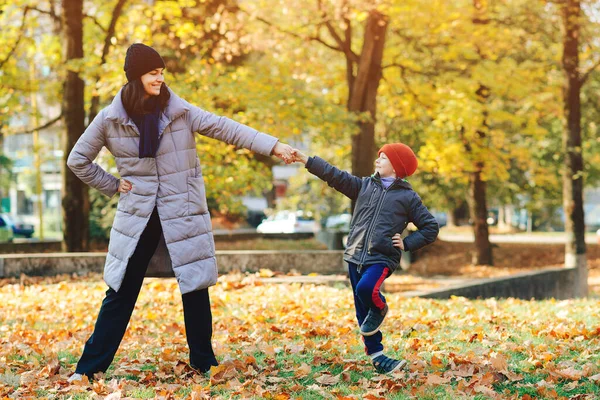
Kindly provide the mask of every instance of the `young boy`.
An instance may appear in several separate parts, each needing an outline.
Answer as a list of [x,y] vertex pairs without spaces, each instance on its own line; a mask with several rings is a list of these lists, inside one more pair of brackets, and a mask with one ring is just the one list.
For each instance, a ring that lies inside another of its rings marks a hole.
[[[307,170],[328,183],[332,187],[356,202],[344,257],[349,266],[349,275],[353,290],[356,314],[367,353],[371,358],[374,366],[379,373],[391,373],[406,366],[408,362],[387,357],[383,352],[382,335],[379,329],[388,311],[385,297],[379,292],[383,282],[399,265],[401,254],[400,250],[414,251],[436,240],[439,230],[439,226],[436,220],[422,203],[418,195],[404,178],[413,174],[418,166],[417,158],[409,146],[401,143],[385,144],[379,151],[379,157],[375,163],[375,172],[371,177],[360,178],[335,167],[318,157],[309,157],[295,149],[295,161],[304,163]],[[402,240],[400,235],[410,221],[420,229]]]

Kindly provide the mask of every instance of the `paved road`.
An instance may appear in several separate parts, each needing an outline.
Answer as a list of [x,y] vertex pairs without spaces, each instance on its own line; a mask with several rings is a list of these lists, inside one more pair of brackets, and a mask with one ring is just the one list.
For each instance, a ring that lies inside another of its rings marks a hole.
[[[526,233],[520,233],[516,234],[490,234],[490,241],[493,243],[525,243],[548,244],[564,244],[566,240],[566,235],[561,233],[546,234]],[[439,236],[441,240],[452,242],[473,242],[474,238],[472,233],[452,233],[446,232],[442,229]],[[598,242],[595,234],[588,234],[586,237],[586,244],[597,244]]]

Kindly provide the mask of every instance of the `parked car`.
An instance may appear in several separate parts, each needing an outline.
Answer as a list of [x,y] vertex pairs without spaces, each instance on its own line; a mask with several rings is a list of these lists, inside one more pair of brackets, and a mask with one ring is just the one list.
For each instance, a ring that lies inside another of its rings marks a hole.
[[0,242],[10,242],[13,240],[14,236],[12,228],[3,217],[4,216],[0,216]]
[[315,220],[310,213],[306,213],[302,211],[280,211],[270,216],[261,223],[256,229],[258,233],[317,233],[320,229],[319,225]]
[[438,224],[440,228],[446,226],[447,224],[447,214],[446,212],[438,211],[431,211],[432,214],[438,223]]
[[350,223],[352,216],[350,213],[344,213],[340,214],[331,215],[326,218],[325,225],[324,227],[329,230],[349,231]]
[[2,214],[0,217],[5,224],[10,227],[12,231],[14,236],[21,236],[27,238],[31,238],[34,233],[34,226],[31,224],[24,223],[18,220],[13,218],[6,214]]

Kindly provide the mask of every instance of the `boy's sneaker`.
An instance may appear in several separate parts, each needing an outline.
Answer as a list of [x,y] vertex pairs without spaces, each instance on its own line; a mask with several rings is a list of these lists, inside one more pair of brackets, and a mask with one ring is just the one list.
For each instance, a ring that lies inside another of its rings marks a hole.
[[370,309],[363,323],[360,327],[360,333],[364,336],[369,336],[373,335],[379,331],[380,326],[381,326],[388,311],[388,305],[386,304],[384,308],[379,311],[375,311],[372,309]]
[[388,357],[383,354],[373,359],[373,364],[377,372],[383,374],[390,374],[394,372],[405,368],[409,363],[405,360],[399,360]]

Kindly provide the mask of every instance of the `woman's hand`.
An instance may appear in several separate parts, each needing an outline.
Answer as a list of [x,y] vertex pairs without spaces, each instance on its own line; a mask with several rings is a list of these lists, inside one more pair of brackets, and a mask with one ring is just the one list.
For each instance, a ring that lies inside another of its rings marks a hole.
[[294,150],[291,146],[282,143],[278,141],[271,153],[286,162],[286,164],[290,164],[290,163],[294,162]]
[[131,182],[125,179],[119,179],[119,181],[118,192],[123,193],[127,193],[131,190],[133,185],[132,184]]
[[404,251],[404,245],[403,240],[400,234],[401,233],[396,233],[392,238],[392,242],[394,247],[396,247],[403,251]]

